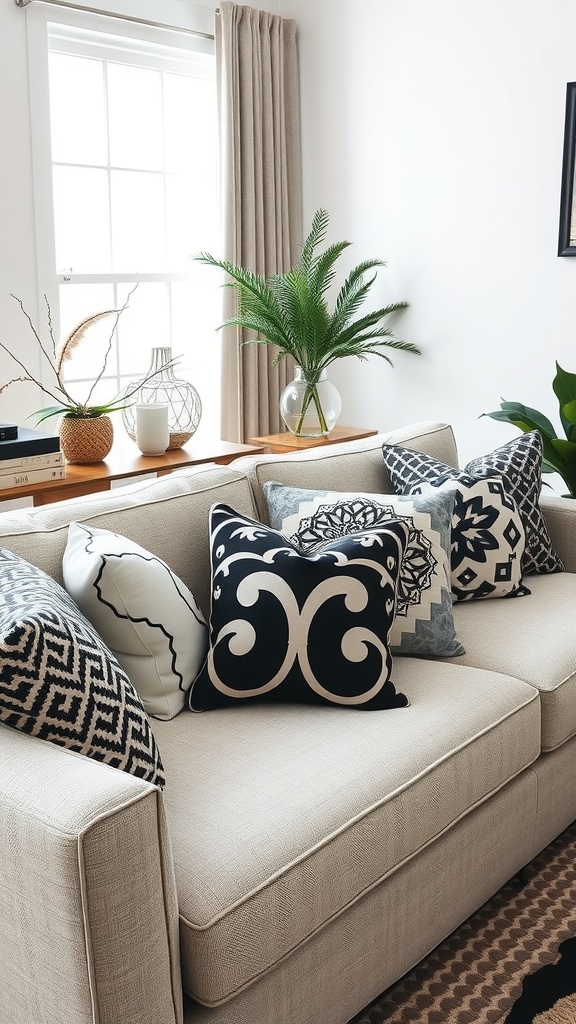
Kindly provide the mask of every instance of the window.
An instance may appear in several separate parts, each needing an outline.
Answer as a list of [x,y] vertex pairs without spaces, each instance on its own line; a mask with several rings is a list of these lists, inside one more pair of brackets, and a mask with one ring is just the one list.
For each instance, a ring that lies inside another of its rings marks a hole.
[[[39,293],[48,297],[56,338],[65,336],[83,318],[102,309],[119,308],[137,285],[119,325],[106,372],[91,401],[108,401],[130,381],[145,374],[153,346],[171,346],[173,355],[181,357],[175,374],[193,382],[203,399],[202,428],[219,437],[220,363],[217,328],[221,314],[218,276],[192,258],[199,250],[218,251],[220,239],[217,186],[217,122],[213,41],[186,33],[159,29],[95,15],[56,9],[32,12],[29,27],[32,122],[37,223]],[[101,367],[110,324],[104,320],[75,351],[67,378],[77,396],[87,392]]]

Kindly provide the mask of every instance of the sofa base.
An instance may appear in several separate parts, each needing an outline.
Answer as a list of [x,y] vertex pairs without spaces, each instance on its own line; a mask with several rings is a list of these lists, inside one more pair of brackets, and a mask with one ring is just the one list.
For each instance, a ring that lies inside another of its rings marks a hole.
[[[185,1003],[185,1024],[311,1024],[344,1024],[417,963],[482,904],[533,857],[539,786],[535,772],[528,769],[392,875],[308,940],[268,974],[227,1003],[215,1008],[202,1007],[188,998]],[[381,950],[392,951],[389,959],[383,962]]]

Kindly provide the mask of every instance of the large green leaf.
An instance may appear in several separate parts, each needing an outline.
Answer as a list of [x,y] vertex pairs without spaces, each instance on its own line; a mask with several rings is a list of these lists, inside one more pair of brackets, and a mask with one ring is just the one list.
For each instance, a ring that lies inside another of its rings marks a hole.
[[[561,412],[565,417],[571,424],[576,424],[576,400],[569,402],[561,408]],[[571,440],[576,440],[576,438],[568,438]]]
[[539,430],[543,437],[549,439],[556,436],[555,428],[549,419],[537,410],[517,402],[510,402],[502,400],[500,410],[481,414],[502,422],[508,422],[518,427],[525,433],[535,429]]
[[560,416],[563,428],[569,441],[576,442],[576,420],[566,413],[566,407],[570,408],[576,401],[576,374],[570,373],[566,371],[556,362],[556,375],[552,383],[553,390],[559,401],[560,412]]
[[558,456],[558,471],[562,476],[569,488],[571,494],[576,496],[576,443],[569,440],[558,438],[552,440],[551,444]]

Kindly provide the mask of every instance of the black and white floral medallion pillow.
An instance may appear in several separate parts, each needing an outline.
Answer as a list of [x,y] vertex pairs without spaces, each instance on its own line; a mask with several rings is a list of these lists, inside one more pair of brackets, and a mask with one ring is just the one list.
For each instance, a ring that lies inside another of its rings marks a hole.
[[411,493],[421,482],[439,483],[448,478],[458,480],[465,476],[484,479],[497,477],[501,479],[508,495],[515,503],[522,518],[526,538],[522,564],[523,574],[549,573],[563,571],[563,565],[554,548],[539,503],[542,481],[542,439],[538,431],[532,431],[513,439],[493,452],[470,461],[461,471],[425,454],[397,445],[383,445],[383,457],[394,489],[399,493]]
[[282,534],[239,513],[225,504],[214,505],[210,514],[212,593],[210,620],[210,650],[205,664],[190,690],[190,708],[197,711],[239,704],[249,699],[332,705],[370,710],[404,707],[409,703],[405,695],[396,692],[391,677],[392,658],[387,640],[395,615],[397,579],[409,532],[407,525],[396,519],[369,531],[340,538],[307,555],[298,551]]
[[516,505],[508,495],[500,479],[479,480],[464,476],[459,480],[445,480],[437,485],[423,484],[416,490],[424,494],[433,489],[448,492],[454,496],[451,542],[451,588],[455,600],[525,596],[531,592],[522,584],[522,558],[525,542],[525,535],[522,520]]
[[291,487],[275,482],[266,482],[264,488],[271,527],[279,530],[302,551],[309,551],[319,544],[381,525],[396,518],[406,522],[409,528],[409,538],[402,562],[398,582],[396,617],[390,635],[390,644],[393,654],[449,657],[464,654],[464,649],[456,637],[450,583],[450,554],[451,524],[454,499],[449,493],[433,491],[425,496],[403,496],[309,490]]
[[120,665],[66,591],[48,575],[11,552],[0,550],[0,721],[11,727],[98,760],[160,786],[164,786],[164,772],[159,752],[142,703]]
[[141,698],[148,714],[161,720],[171,720],[185,706],[188,689],[205,659],[208,647],[207,626],[203,614],[190,590],[165,562],[126,537],[85,524],[73,523],[69,526],[68,540],[63,559],[63,576],[66,589],[118,659]]

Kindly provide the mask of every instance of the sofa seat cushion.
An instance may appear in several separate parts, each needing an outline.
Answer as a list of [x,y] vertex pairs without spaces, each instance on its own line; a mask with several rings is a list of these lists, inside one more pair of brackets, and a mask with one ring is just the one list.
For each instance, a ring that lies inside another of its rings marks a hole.
[[555,749],[576,733],[576,630],[575,625],[576,573],[531,576],[529,580],[531,595],[520,601],[492,602],[475,602],[473,606],[457,604],[454,609],[454,618],[458,635],[467,651],[457,663],[516,676],[533,686],[540,692],[542,721],[542,750],[547,752]]
[[539,699],[535,690],[518,680],[453,664],[405,658],[395,661],[393,678],[412,702],[409,708],[360,713],[352,708],[254,704],[196,714],[186,711],[170,722],[155,722],[169,782],[164,791],[172,840],[180,913],[181,953],[184,989],[204,1005],[223,1003],[274,967],[279,961],[539,757]]

